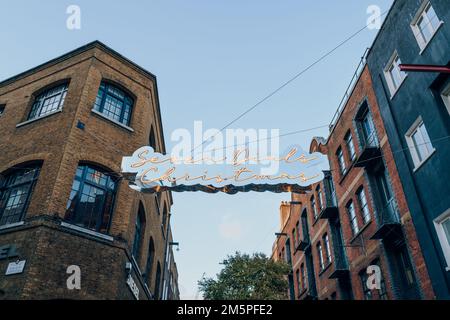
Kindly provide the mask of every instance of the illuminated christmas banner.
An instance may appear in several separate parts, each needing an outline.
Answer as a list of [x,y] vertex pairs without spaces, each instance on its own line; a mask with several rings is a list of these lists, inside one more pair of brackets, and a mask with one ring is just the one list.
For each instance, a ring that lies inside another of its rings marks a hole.
[[310,185],[320,181],[324,178],[323,171],[329,169],[328,158],[320,153],[306,153],[298,146],[292,146],[279,157],[269,156],[259,157],[253,154],[246,148],[234,150],[226,155],[215,156],[202,154],[195,156],[179,158],[169,155],[163,155],[154,151],[151,147],[146,146],[135,151],[131,157],[124,157],[122,161],[122,173],[131,180],[130,185],[133,189],[143,192],[156,192],[168,190],[179,192],[188,191],[200,191],[212,193],[221,192],[232,194],[239,192],[257,191],[286,192],[303,192],[310,189]]

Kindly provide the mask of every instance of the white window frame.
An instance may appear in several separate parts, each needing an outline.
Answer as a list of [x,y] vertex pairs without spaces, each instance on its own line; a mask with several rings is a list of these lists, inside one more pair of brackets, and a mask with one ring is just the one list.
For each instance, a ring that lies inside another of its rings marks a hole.
[[[420,54],[425,50],[428,45],[432,40],[437,32],[444,23],[442,20],[439,20],[436,28],[434,28],[425,12],[432,6],[431,2],[428,0],[424,0],[422,4],[413,19],[411,23],[411,28],[416,39],[420,49],[421,49]],[[430,39],[426,40],[423,36],[418,23],[422,17],[427,23],[427,27],[431,34]],[[438,18],[436,12],[436,17]],[[433,11],[435,11],[434,9],[433,7]]]
[[428,136],[429,136],[423,121],[421,116],[419,116],[415,121],[408,131],[406,132],[405,137],[406,140],[408,145],[409,151],[415,166],[414,171],[414,172],[420,168],[435,152],[436,150],[433,146],[431,142],[431,138],[430,137],[430,142],[432,149],[430,152],[424,159],[420,160],[412,137],[419,127],[419,126],[423,125],[426,131]]
[[443,253],[447,264],[446,271],[450,271],[450,245],[442,225],[442,223],[448,219],[450,219],[450,208],[446,210],[446,211],[433,221],[437,234],[438,238],[440,242]]
[[400,71],[399,70],[401,78],[400,82],[397,87],[392,78],[392,76],[390,70],[394,63],[397,59],[401,61],[397,51],[394,51],[394,52],[388,62],[383,71],[385,79],[388,85],[391,95],[391,99],[394,97],[397,92],[404,82],[408,75],[406,72]]
[[441,99],[442,98],[445,105],[450,116],[450,84],[448,84],[446,88],[443,91],[441,95]]

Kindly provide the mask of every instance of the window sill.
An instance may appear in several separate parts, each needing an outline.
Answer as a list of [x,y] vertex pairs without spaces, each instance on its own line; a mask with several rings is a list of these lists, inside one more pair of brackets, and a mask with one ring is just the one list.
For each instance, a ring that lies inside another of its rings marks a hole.
[[365,224],[350,240],[349,243],[352,244],[368,227],[372,222],[372,220],[371,220]]
[[421,49],[419,53],[419,55],[422,55],[432,41],[435,36],[444,23],[443,21],[440,21],[438,26],[429,40]]
[[346,168],[345,172],[340,171],[340,174],[339,185],[341,185],[349,173],[351,168],[351,166],[347,168]]
[[81,232],[82,233],[90,235],[98,238],[112,242],[114,241],[114,238],[111,236],[94,231],[81,227],[71,224],[65,222],[61,222],[61,226],[66,228],[69,229]]
[[314,220],[312,226],[314,227],[320,219],[319,220],[319,216],[314,216],[313,218]]
[[332,264],[332,262],[328,262],[326,266],[321,270],[320,269],[318,276],[319,274],[319,277],[323,275],[330,267]]
[[20,123],[16,125],[16,128],[18,128],[34,122],[51,116],[55,114],[61,113],[62,111],[62,109],[60,109],[47,114],[46,115],[31,119]]
[[3,230],[10,229],[20,226],[24,225],[24,221],[20,221],[20,222],[13,223],[0,226],[0,231]]
[[110,118],[106,116],[102,113],[93,109],[92,108],[91,112],[100,117],[107,120],[120,127],[130,132],[134,132],[134,129],[128,126],[123,124],[120,122]]
[[413,173],[417,173],[415,172],[418,171],[432,156],[436,151],[436,149],[432,149],[434,150],[426,157],[428,158],[426,158],[416,165],[415,166],[414,170],[413,168]]

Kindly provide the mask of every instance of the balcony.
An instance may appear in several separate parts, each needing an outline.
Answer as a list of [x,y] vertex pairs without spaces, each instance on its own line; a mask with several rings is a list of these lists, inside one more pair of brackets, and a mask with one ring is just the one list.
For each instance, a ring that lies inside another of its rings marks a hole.
[[368,168],[372,166],[381,160],[381,151],[376,133],[374,130],[370,135],[362,141],[361,150],[360,154],[354,164],[354,167],[363,167]]
[[337,203],[335,190],[331,193],[324,192],[324,201],[323,207],[320,212],[318,218],[321,219],[328,219],[332,220],[338,217],[339,213]]
[[295,252],[300,251],[301,251],[305,252],[310,246],[310,241],[309,236],[301,236],[296,242],[295,248]]
[[350,273],[349,274],[349,269],[346,257],[342,247],[340,247],[335,249],[334,256],[334,269],[332,273],[330,274],[329,279],[337,279],[348,278]]
[[382,210],[377,213],[378,226],[377,230],[371,238],[381,240],[381,239],[396,238],[403,236],[399,215],[397,203],[393,197],[384,207]]

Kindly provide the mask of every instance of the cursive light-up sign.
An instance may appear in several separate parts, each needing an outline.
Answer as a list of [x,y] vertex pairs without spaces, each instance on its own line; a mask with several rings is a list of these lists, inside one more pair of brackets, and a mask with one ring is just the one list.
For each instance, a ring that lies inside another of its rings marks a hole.
[[201,155],[188,157],[176,157],[169,155],[163,155],[154,151],[151,147],[146,146],[139,149],[131,156],[122,158],[122,173],[131,178],[130,186],[134,189],[144,192],[155,192],[169,190],[181,192],[186,191],[201,191],[213,193],[220,192],[231,194],[239,192],[256,191],[287,192],[302,192],[310,189],[310,185],[323,179],[323,171],[328,169],[328,160],[326,156],[320,153],[306,153],[298,146],[292,146],[280,157],[268,156],[260,157],[250,154],[249,150],[245,148],[235,150],[227,155],[218,157]]

